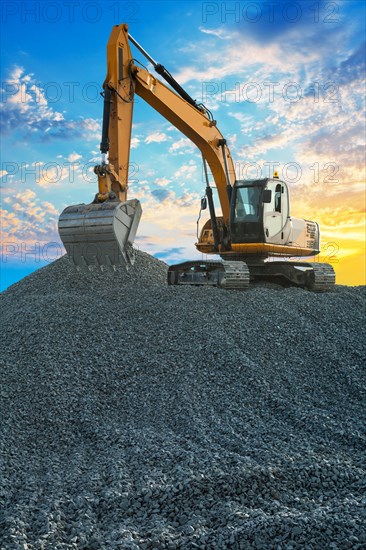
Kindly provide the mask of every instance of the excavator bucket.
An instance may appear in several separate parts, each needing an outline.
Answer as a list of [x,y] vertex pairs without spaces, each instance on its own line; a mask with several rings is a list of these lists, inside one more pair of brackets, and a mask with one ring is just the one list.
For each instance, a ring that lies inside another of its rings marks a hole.
[[75,266],[88,269],[93,266],[104,267],[112,267],[122,264],[133,264],[134,258],[133,243],[142,213],[141,203],[136,199],[132,199],[124,202],[108,201],[98,204],[81,204],[67,207],[60,215],[58,226],[60,236],[69,257]]

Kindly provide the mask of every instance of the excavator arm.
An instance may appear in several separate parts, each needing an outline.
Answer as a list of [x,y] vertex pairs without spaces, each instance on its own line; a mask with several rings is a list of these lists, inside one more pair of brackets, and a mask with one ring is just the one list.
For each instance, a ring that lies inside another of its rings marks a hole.
[[[132,57],[127,37],[127,25],[122,25],[113,27],[107,47],[107,74],[103,86],[104,107],[103,116],[102,138],[100,148],[102,155],[102,161],[101,165],[96,166],[94,170],[98,177],[99,192],[96,199],[99,203],[109,199],[110,192],[114,193],[120,201],[125,201],[127,197],[128,175],[134,96],[134,84],[131,79],[130,65]],[[109,162],[105,162],[107,153],[109,153]]]

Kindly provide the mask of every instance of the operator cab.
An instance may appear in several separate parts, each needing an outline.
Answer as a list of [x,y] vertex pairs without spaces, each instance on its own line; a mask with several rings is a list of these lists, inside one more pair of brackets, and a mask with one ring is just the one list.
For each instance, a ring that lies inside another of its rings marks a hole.
[[231,198],[230,227],[232,243],[263,243],[268,242],[276,244],[284,244],[287,237],[286,225],[289,219],[289,196],[287,184],[277,178],[267,178],[258,180],[246,180],[236,181],[232,189]]

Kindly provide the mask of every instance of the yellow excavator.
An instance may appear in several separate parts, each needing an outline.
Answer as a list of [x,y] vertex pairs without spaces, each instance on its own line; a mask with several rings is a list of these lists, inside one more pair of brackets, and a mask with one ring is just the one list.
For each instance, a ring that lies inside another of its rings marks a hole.
[[[127,200],[128,178],[133,108],[135,93],[142,98],[197,146],[202,155],[206,185],[205,195],[201,202],[201,210],[208,206],[210,217],[203,227],[196,246],[203,256],[214,255],[221,257],[214,260],[201,259],[170,266],[168,272],[168,284],[214,285],[230,289],[246,289],[251,281],[260,280],[275,281],[319,291],[330,290],[335,283],[335,274],[332,265],[304,260],[320,253],[320,236],[318,224],[313,221],[294,218],[290,215],[289,191],[287,184],[279,179],[276,172],[272,178],[237,181],[233,161],[225,139],[208,109],[193,99],[176,81],[166,68],[155,61],[129,33],[127,23],[113,27],[107,47],[107,75],[103,85],[104,104],[101,149],[102,161],[93,169],[98,179],[98,191],[92,203],[67,207],[59,217],[59,233],[69,257],[77,267],[112,266],[134,263],[133,244],[142,211],[140,203],[136,198]],[[131,56],[130,42],[143,54],[169,86],[163,83]],[[222,215],[216,215],[212,189],[208,175],[210,168],[216,187]],[[288,261],[297,256],[303,261]]]

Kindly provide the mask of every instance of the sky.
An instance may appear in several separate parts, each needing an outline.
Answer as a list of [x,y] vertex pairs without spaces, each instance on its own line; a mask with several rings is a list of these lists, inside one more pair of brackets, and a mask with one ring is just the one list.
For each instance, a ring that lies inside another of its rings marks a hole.
[[[292,216],[318,221],[321,231],[321,254],[316,260],[333,263],[339,284],[354,285],[365,284],[365,5],[361,0],[219,2],[179,1],[97,2],[72,1],[2,2],[1,115],[1,285],[2,289],[64,254],[57,229],[58,216],[67,205],[91,202],[98,187],[92,168],[100,159],[99,149],[103,103],[100,93],[106,70],[106,47],[113,24],[128,23],[130,33],[156,61],[164,65],[192,97],[205,104],[213,113],[222,134],[226,137],[234,161],[238,179],[271,176],[276,169],[290,187]],[[203,257],[195,249],[199,204],[205,187],[199,150],[139,97],[135,98],[129,197],[141,199],[143,214],[134,246],[170,263]],[[133,55],[153,72],[152,66],[132,47]]]

